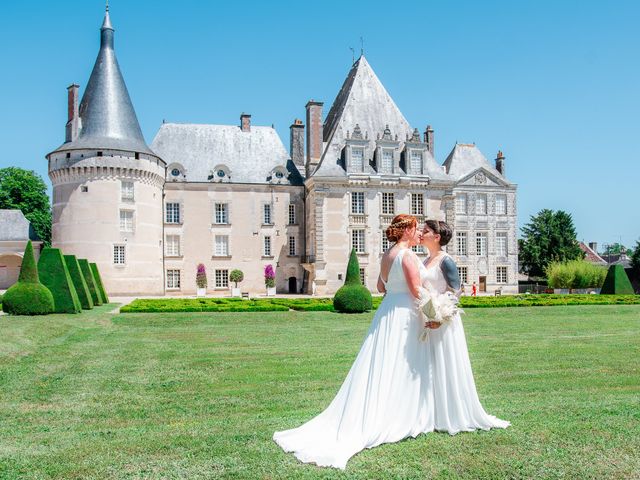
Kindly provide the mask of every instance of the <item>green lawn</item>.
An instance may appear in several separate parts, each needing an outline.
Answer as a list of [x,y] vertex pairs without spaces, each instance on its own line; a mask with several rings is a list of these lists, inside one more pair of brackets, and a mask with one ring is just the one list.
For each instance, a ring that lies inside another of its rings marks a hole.
[[373,314],[349,316],[323,312],[109,314],[112,304],[78,315],[57,315],[35,318],[0,316],[0,478],[185,478],[582,478],[638,478],[640,463],[640,305],[468,309],[464,322],[479,394],[487,411],[513,423],[510,429],[450,435],[435,433],[361,452],[350,461],[345,472],[301,464],[271,441],[272,431],[295,427],[321,411],[332,399],[353,361]]

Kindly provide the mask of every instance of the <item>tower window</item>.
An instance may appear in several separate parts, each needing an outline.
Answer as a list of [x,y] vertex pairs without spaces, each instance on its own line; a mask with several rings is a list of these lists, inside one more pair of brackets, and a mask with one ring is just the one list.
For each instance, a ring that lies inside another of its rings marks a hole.
[[102,151],[98,151],[97,154],[98,157],[102,157],[103,156],[103,152]]
[[135,152],[135,159],[140,159],[140,154],[137,152]]

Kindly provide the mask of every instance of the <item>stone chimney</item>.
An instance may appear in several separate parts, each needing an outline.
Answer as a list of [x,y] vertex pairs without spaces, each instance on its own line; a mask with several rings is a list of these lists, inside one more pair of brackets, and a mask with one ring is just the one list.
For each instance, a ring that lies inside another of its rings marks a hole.
[[78,97],[79,85],[73,84],[67,87],[68,93],[68,120],[66,124],[65,139],[66,143],[76,140],[78,136],[79,116],[79,101]]
[[295,165],[304,167],[305,163],[304,140],[304,125],[302,121],[296,118],[290,128],[290,156]]
[[309,177],[319,163],[322,154],[323,146],[323,131],[322,112],[323,102],[318,102],[311,100],[306,104],[307,146],[306,171],[306,176]]
[[430,151],[431,155],[435,158],[434,140],[434,131],[430,124],[429,126],[428,124],[424,133],[424,143],[426,143],[429,151]]
[[250,114],[242,113],[240,116],[240,126],[242,131],[245,132],[250,132],[251,128],[251,116]]
[[589,242],[588,247],[592,250],[597,254],[597,246],[598,246],[597,242]]
[[495,162],[495,167],[498,172],[502,175],[504,176],[505,174],[505,158],[502,151],[500,150],[499,150],[496,157]]

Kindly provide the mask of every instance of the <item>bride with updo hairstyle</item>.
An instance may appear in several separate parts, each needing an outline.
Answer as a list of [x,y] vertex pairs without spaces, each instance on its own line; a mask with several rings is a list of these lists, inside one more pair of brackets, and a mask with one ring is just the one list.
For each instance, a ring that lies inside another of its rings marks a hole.
[[434,430],[433,394],[428,350],[419,338],[423,330],[422,318],[415,305],[420,293],[420,274],[421,262],[411,248],[419,243],[419,234],[416,218],[410,215],[397,215],[385,233],[392,245],[382,256],[377,289],[385,295],[373,318],[360,350],[342,385],[333,400],[323,412],[300,427],[274,433],[273,439],[287,452],[293,452],[300,461],[319,465],[345,469],[349,458],[364,449],[400,440]]

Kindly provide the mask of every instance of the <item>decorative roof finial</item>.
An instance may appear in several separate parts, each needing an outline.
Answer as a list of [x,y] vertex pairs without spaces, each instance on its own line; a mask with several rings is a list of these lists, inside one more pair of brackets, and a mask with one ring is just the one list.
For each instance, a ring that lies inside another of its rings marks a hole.
[[361,47],[361,56],[364,56],[364,41],[362,36],[360,37]]
[[110,1],[106,0],[106,11],[108,14],[109,10],[109,2]]

